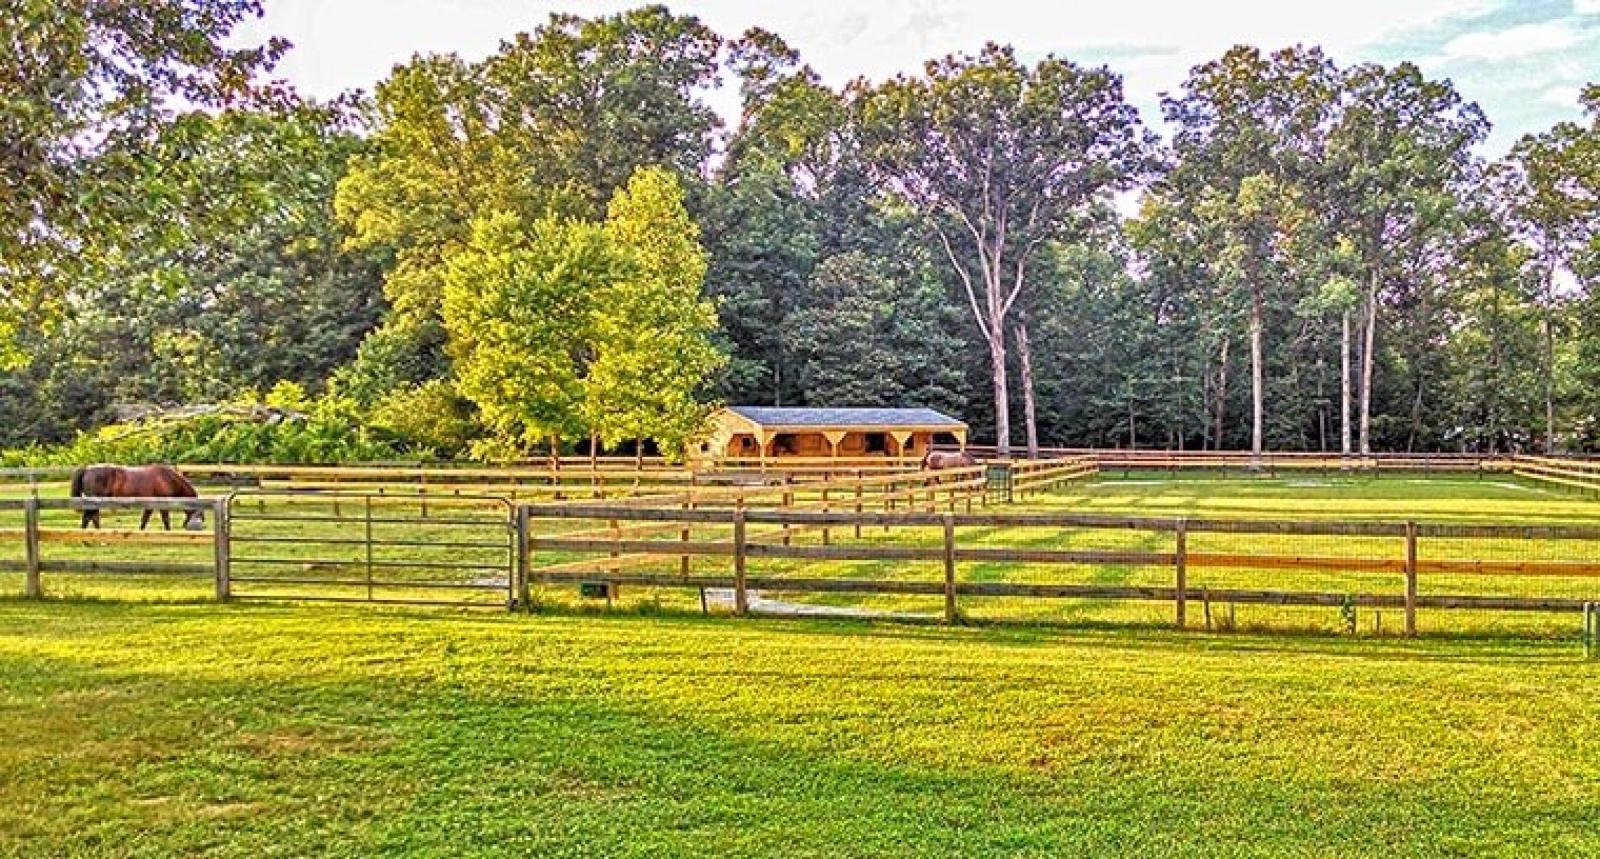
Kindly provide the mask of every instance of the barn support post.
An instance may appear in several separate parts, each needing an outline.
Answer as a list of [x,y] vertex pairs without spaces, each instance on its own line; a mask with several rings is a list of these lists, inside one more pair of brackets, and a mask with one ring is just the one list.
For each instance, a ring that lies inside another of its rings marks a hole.
[[1183,629],[1186,625],[1187,599],[1187,521],[1181,518],[1176,526],[1175,537],[1175,619],[1178,628]]
[[42,596],[42,588],[40,572],[40,502],[36,496],[29,496],[24,501],[24,532],[26,572],[25,581],[25,596],[29,598],[38,598]]
[[228,497],[215,499],[213,506],[213,522],[215,582],[215,596],[218,602],[227,602],[231,597],[231,534],[230,501]]
[[1405,562],[1404,632],[1407,637],[1413,637],[1417,634],[1416,615],[1418,589],[1417,556],[1417,524],[1409,520],[1405,526],[1406,553]]
[[735,613],[743,617],[748,611],[748,597],[746,583],[746,535],[745,512],[741,503],[735,508],[733,518]]
[[943,537],[944,591],[944,619],[947,624],[955,624],[958,617],[956,594],[955,533],[954,514],[946,513],[942,515]]

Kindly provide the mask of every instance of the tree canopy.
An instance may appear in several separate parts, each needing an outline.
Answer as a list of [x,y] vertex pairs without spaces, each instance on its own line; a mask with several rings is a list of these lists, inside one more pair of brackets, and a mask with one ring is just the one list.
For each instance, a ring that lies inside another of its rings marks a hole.
[[[287,43],[236,44],[233,29],[262,10],[253,0],[0,0],[0,286],[0,441],[9,446],[62,442],[133,412],[177,404],[255,403],[288,392],[315,421],[314,442],[287,433],[270,455],[521,455],[550,449],[686,451],[713,405],[933,406],[960,415],[1005,450],[1020,411],[1026,444],[1270,450],[1600,450],[1600,83],[1585,88],[1577,118],[1528,135],[1505,153],[1484,152],[1489,119],[1453,86],[1410,63],[1346,65],[1317,47],[1236,47],[1197,67],[1161,102],[1166,140],[1126,100],[1117,70],[990,44],[888,79],[829,86],[780,35],[758,28],[733,36],[657,5],[607,15],[554,15],[480,59],[419,53],[365,92],[316,103],[269,78]],[[738,89],[727,128],[713,106],[719,85]]]

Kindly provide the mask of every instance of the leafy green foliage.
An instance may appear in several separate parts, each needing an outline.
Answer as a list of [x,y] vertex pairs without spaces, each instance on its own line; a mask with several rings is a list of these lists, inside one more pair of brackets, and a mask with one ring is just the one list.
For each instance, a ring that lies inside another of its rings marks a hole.
[[500,214],[479,222],[468,250],[452,257],[447,275],[443,312],[461,392],[477,404],[486,423],[505,439],[531,449],[549,440],[595,434],[605,444],[650,437],[671,453],[680,453],[689,438],[701,433],[708,408],[695,398],[723,361],[709,337],[715,326],[714,310],[701,294],[706,264],[695,226],[685,212],[681,187],[669,173],[647,167],[615,195],[604,224],[545,218],[525,230],[513,214]]
[[642,168],[610,201],[603,233],[617,255],[626,261],[626,270],[611,285],[594,296],[592,359],[586,371],[583,411],[586,426],[607,446],[629,439],[654,438],[668,456],[681,456],[690,440],[703,435],[710,409],[699,397],[712,376],[726,361],[711,339],[717,324],[715,310],[703,293],[707,263],[698,228],[685,210],[683,191],[675,177],[660,168]]
[[399,458],[401,447],[364,428],[350,404],[336,400],[318,401],[307,416],[264,419],[246,409],[241,415],[226,407],[212,414],[107,425],[64,444],[24,448],[0,453],[0,462],[7,466],[76,465],[101,462],[124,464],[165,463],[247,463],[330,464]]
[[258,0],[130,0],[111,4],[94,0],[8,0],[0,11],[6,27],[5,50],[0,56],[0,152],[0,285],[0,360],[16,365],[18,321],[45,328],[67,310],[75,278],[95,268],[106,232],[116,232],[126,219],[140,219],[150,205],[152,188],[141,175],[166,114],[175,103],[219,108],[275,96],[252,81],[257,72],[271,67],[288,44],[279,38],[260,46],[231,47],[224,40],[239,22],[262,12]]
[[394,309],[387,326],[417,334],[387,344],[407,343],[421,351],[406,363],[424,371],[399,381],[422,382],[443,363],[436,357],[445,340],[437,333],[450,256],[472,244],[474,222],[504,213],[528,222],[547,217],[598,219],[608,198],[641,166],[660,165],[682,175],[694,175],[708,156],[716,117],[696,96],[715,77],[721,40],[693,17],[675,16],[659,5],[594,19],[554,14],[546,25],[503,44],[499,52],[476,64],[452,56],[422,56],[399,68],[377,87],[374,101],[372,147],[340,182],[336,205],[357,247],[382,249],[395,256],[383,288]]
[[451,258],[442,307],[460,392],[477,403],[486,424],[500,435],[531,450],[551,439],[581,435],[585,427],[580,410],[584,395],[583,374],[590,347],[595,298],[609,289],[627,264],[608,243],[599,224],[545,218],[525,228],[514,215],[502,214],[479,220],[467,250]]

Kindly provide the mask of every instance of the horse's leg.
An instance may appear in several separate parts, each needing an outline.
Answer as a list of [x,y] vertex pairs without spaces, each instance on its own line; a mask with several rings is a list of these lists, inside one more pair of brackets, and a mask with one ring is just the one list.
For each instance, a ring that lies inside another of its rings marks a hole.
[[94,511],[87,508],[81,511],[81,516],[80,529],[87,529],[94,516]]
[[92,511],[94,528],[98,530],[102,527],[101,512],[98,508]]
[[140,531],[145,530],[151,517],[153,511],[147,508],[143,511],[140,526]]
[[170,511],[166,509],[162,509],[160,512],[164,530],[169,531],[171,530],[170,521]]

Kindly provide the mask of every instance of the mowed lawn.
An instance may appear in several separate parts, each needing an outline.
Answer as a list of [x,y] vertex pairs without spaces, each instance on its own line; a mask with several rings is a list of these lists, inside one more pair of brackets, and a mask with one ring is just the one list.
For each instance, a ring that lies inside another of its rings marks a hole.
[[954,628],[718,618],[393,611],[372,607],[220,606],[0,600],[0,852],[17,855],[176,855],[897,856],[1203,855],[1208,856],[1596,856],[1600,847],[1600,662],[1582,661],[1573,642],[1419,641],[1027,628]]

